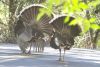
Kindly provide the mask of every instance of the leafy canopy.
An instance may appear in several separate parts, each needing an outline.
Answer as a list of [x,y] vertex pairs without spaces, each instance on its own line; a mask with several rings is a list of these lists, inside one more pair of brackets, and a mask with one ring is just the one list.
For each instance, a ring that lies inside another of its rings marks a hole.
[[60,8],[60,12],[59,10],[60,14],[66,14],[67,16],[65,20],[64,19],[64,23],[67,23],[68,19],[69,21],[69,16],[73,16],[76,18],[69,24],[72,25],[79,24],[82,28],[83,29],[83,33],[87,31],[91,28],[96,30],[99,29],[100,29],[100,26],[96,24],[93,23],[96,21],[96,18],[92,17],[87,17],[86,10],[88,10],[88,12],[91,8],[91,7],[95,8],[96,6],[96,5],[100,4],[100,0],[95,0],[91,1],[87,0],[85,3],[83,0],[48,0],[43,4],[47,6],[47,9],[40,9],[40,12],[37,18],[38,21],[45,13],[50,16],[52,12],[54,12],[57,8],[58,10],[58,6]]

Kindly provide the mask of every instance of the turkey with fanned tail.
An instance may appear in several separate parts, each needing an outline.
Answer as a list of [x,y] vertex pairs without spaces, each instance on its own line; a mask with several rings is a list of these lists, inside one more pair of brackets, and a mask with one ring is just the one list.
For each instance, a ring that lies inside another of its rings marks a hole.
[[[70,50],[70,49],[74,44],[74,38],[80,34],[81,30],[80,26],[78,24],[74,25],[71,25],[70,27],[69,23],[76,18],[70,16],[69,19],[69,21],[65,23],[64,22],[64,21],[67,16],[65,15],[60,15],[62,16],[58,16],[50,21],[49,23],[53,26],[53,35],[51,37],[50,46],[55,49],[59,49],[60,55],[59,59],[60,61],[64,61],[64,57],[65,53],[66,50]],[[62,49],[64,52],[63,56],[62,54]]]
[[[46,14],[45,14],[38,20],[37,21],[37,17],[40,12],[40,8],[41,10],[42,8],[48,10],[46,7],[40,4],[35,4],[31,5],[27,7],[24,7],[26,8],[22,10],[18,16],[18,19],[15,26],[15,32],[17,36],[17,41],[22,52],[24,53],[30,53],[30,49],[28,52],[25,50],[30,46],[31,48],[32,45],[30,43],[39,41],[41,42],[38,42],[38,43],[40,46],[44,44],[45,43],[42,43],[46,41],[43,41],[44,35],[45,37],[44,33],[50,35],[52,35],[52,27],[49,23],[49,21],[53,18],[53,14],[50,16],[49,16]],[[36,43],[35,43],[36,46],[38,44]]]

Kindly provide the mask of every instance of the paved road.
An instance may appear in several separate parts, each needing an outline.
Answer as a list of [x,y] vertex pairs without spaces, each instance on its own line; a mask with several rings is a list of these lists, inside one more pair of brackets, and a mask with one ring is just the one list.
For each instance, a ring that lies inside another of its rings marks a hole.
[[43,54],[39,54],[25,55],[20,54],[20,51],[18,47],[13,45],[5,45],[7,46],[3,45],[3,47],[1,44],[0,49],[0,67],[100,67],[100,51],[93,50],[83,49],[74,48],[69,51],[66,52],[65,58],[65,62],[64,63],[60,63],[58,60],[58,58],[59,54],[58,51],[53,49],[49,47],[46,47],[44,52]]

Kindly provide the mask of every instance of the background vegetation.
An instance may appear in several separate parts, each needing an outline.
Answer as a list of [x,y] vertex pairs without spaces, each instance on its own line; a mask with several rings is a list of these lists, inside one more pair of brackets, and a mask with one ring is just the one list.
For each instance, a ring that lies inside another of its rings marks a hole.
[[[38,3],[40,3],[48,7],[49,11],[50,12],[45,12],[45,10],[43,9],[40,10],[41,12],[37,18],[42,17],[43,14],[46,13],[49,15],[53,12],[54,13],[57,15],[63,14],[67,14],[68,16],[72,15],[76,17],[76,19],[72,21],[70,25],[79,24],[81,27],[83,31],[82,35],[76,38],[75,39],[75,47],[77,47],[90,48],[95,49],[100,47],[100,32],[99,34],[100,30],[100,0],[0,0],[0,42],[12,43],[16,43],[16,38],[14,32],[14,27],[16,23],[15,24],[16,18],[16,17],[22,9],[23,9],[27,6],[31,4]],[[68,21],[69,17],[66,17],[65,22],[66,23]]]

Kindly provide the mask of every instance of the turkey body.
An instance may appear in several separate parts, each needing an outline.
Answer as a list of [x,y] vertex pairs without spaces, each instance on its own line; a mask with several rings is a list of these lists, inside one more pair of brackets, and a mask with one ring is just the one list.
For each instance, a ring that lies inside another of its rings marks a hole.
[[[49,15],[45,14],[38,20],[37,21],[37,17],[40,11],[40,9],[45,8],[43,9],[48,9],[46,7],[40,4],[34,4],[30,5],[26,7],[21,11],[20,12],[19,16],[18,17],[18,21],[16,23],[15,29],[15,33],[17,36],[17,43],[18,43],[20,48],[23,53],[26,53],[26,49],[29,45],[31,47],[30,43],[31,45],[33,42],[37,42],[33,44],[38,45],[42,47],[43,44],[45,44],[40,42],[44,42],[43,39],[45,37],[44,33],[50,35],[52,34],[52,27],[49,23],[49,21],[53,18],[53,14],[52,16],[47,16]],[[30,50],[29,51],[30,53]]]
[[[60,55],[59,61],[60,59],[60,61],[64,61],[64,55],[66,50],[70,50],[70,49],[74,44],[74,38],[80,34],[81,30],[80,26],[76,24],[77,25],[71,26],[68,24],[73,20],[75,19],[72,17],[71,16],[69,20],[65,25],[64,21],[66,17],[67,16],[59,16],[57,17],[52,20],[51,21],[50,23],[53,27],[53,31],[54,31],[52,36],[51,37],[50,46],[55,49],[59,49]],[[63,56],[61,52],[61,51],[63,50],[64,51]]]
[[[40,11],[38,11],[42,8],[46,8],[42,5],[38,4],[35,4],[31,5],[22,10],[19,15],[17,23],[15,27],[15,32],[17,36],[17,40],[20,48],[23,53],[27,53],[26,52],[27,47],[31,46],[29,47],[33,46],[29,44],[31,43],[34,42],[36,43],[34,43],[36,47],[36,45],[41,45],[39,46],[43,45],[45,41],[42,39],[45,37],[44,33],[49,35],[50,37],[50,46],[55,49],[59,49],[60,55],[59,59],[60,61],[64,61],[64,55],[66,50],[70,50],[70,49],[74,44],[74,38],[80,34],[81,30],[80,26],[78,24],[71,26],[69,25],[71,21],[75,19],[75,18],[70,16],[69,21],[68,20],[66,24],[65,25],[64,21],[66,17],[66,15],[58,16],[55,18],[53,18],[53,15],[49,16],[46,14],[45,14],[40,18],[41,19],[37,21],[37,17]],[[62,54],[62,50],[64,51],[63,56]],[[30,49],[29,52],[31,49],[30,47]],[[41,50],[43,50],[42,48]]]

